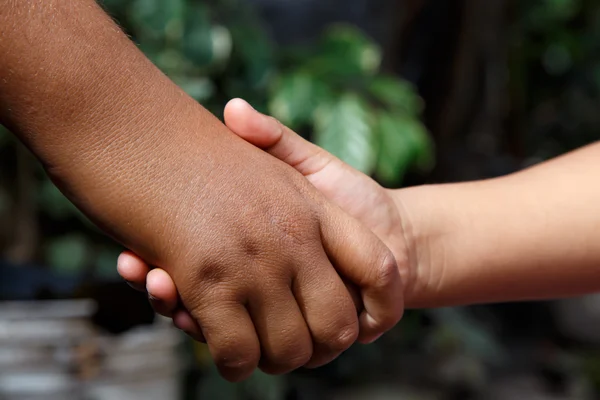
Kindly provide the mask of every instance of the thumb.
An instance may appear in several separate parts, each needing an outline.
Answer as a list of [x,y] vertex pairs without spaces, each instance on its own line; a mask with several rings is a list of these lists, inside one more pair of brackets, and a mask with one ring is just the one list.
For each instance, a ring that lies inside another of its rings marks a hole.
[[394,326],[401,318],[404,310],[403,297],[403,286],[396,261],[392,253],[371,231],[333,205],[321,227],[324,247],[337,272],[358,287],[361,293],[364,307],[359,317],[360,327],[359,341],[363,343],[370,343]]
[[274,118],[258,112],[242,99],[233,99],[226,106],[224,113],[225,122],[229,129],[242,138],[252,144],[263,149],[273,156],[288,164],[305,176],[316,174],[332,161],[338,159],[321,148],[306,140]]

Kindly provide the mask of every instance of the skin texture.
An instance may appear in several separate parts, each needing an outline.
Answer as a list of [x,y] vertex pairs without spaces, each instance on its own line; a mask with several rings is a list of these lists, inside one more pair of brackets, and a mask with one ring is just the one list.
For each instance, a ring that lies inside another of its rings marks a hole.
[[[600,143],[594,144],[556,159],[505,177],[477,182],[425,186],[391,191],[384,189],[372,180],[296,134],[273,119],[258,113],[242,100],[232,100],[225,110],[226,123],[236,134],[296,168],[321,192],[373,231],[401,260],[403,256],[413,262],[401,263],[400,273],[405,283],[403,296],[407,308],[438,307],[482,303],[546,299],[582,295],[600,290],[600,214],[598,207],[600,198]],[[167,273],[159,269],[152,269],[133,253],[125,251],[118,260],[119,273],[135,287],[152,293],[156,310],[175,319],[173,323],[197,339],[203,339],[193,321],[178,302],[176,286]]]
[[600,291],[600,208],[600,143],[595,143],[575,151],[508,176],[484,181],[420,187],[396,192],[393,198],[406,209],[411,223],[411,235],[420,246],[414,258],[430,268],[428,295],[421,297],[420,306],[452,305],[552,299],[577,296]]
[[[199,325],[222,376],[234,382],[245,378],[258,366],[270,373],[283,373],[304,365],[313,367],[331,361],[358,339],[368,343],[397,323],[403,313],[402,284],[394,255],[371,231],[330,202],[291,167],[240,139],[156,69],[92,0],[33,0],[0,2],[0,122],[10,128],[41,161],[50,177],[76,206],[113,237],[147,262],[166,271],[178,287],[181,303]],[[359,299],[354,299],[346,286],[357,289]],[[360,307],[358,316],[355,301]]]

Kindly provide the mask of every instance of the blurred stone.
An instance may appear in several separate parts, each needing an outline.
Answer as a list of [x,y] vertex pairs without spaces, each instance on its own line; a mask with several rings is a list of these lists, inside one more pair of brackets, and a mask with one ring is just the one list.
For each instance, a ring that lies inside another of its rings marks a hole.
[[484,398],[488,400],[562,400],[591,400],[594,398],[589,388],[584,381],[573,381],[566,393],[562,394],[552,393],[547,390],[542,381],[534,376],[520,375],[498,380],[491,385],[489,392]]
[[96,308],[94,302],[87,300],[47,301],[0,302],[0,400],[34,400],[43,399],[78,400],[82,399],[105,400],[123,399],[134,400],[152,400],[175,399],[179,396],[179,378],[181,367],[176,352],[181,337],[177,331],[160,317],[155,324],[138,327],[120,335],[110,335],[99,332],[89,320]]
[[464,387],[473,392],[479,392],[484,388],[487,383],[487,373],[486,368],[482,361],[476,358],[463,354],[456,354],[438,363],[437,368],[435,368],[435,374],[433,378],[437,380],[439,384],[445,387]]
[[331,400],[440,400],[444,398],[440,395],[433,392],[428,392],[406,387],[399,387],[378,385],[378,386],[359,388],[353,388],[349,390],[337,392],[330,397]]

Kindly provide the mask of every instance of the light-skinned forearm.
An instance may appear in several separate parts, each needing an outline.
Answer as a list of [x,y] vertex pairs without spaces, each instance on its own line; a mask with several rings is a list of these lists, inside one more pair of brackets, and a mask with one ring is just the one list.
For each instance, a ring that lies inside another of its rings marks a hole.
[[421,288],[415,288],[416,296],[410,305],[416,307],[424,307],[556,298],[584,294],[600,290],[600,142],[515,174],[486,181],[417,187],[395,191],[393,196],[408,215],[407,229],[413,239],[414,261],[425,276],[420,276]]

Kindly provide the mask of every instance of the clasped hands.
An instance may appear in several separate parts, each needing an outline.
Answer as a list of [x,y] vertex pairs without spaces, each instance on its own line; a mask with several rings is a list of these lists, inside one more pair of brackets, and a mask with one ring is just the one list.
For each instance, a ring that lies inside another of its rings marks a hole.
[[93,0],[70,1],[30,0],[26,2],[9,2],[0,15],[0,119],[38,158],[51,179],[76,206],[109,235],[129,249],[118,260],[119,271],[134,287],[148,291],[155,309],[198,340],[205,340],[221,374],[232,382],[245,379],[258,367],[269,373],[284,373],[302,366],[315,367],[331,361],[356,341],[370,343],[397,323],[405,308],[449,306],[490,302],[536,300],[580,295],[600,291],[598,238],[600,191],[598,187],[600,144],[594,144],[506,177],[472,182],[388,190],[240,100],[231,101],[225,112],[227,127],[174,84],[147,59]]
[[[173,318],[174,324],[197,340],[207,342],[211,353],[222,375],[230,381],[244,380],[257,367],[270,374],[285,373],[300,367],[316,367],[330,362],[355,342],[370,343],[394,326],[401,318],[404,307],[404,296],[412,280],[408,248],[400,208],[386,190],[371,179],[293,132],[274,119],[258,113],[241,99],[230,101],[225,110],[226,125],[236,134],[297,171],[293,176],[308,181],[316,191],[297,188],[298,210],[286,210],[289,205],[281,204],[283,212],[276,216],[265,210],[242,209],[232,218],[244,218],[249,215],[257,221],[247,229],[273,228],[277,235],[263,236],[264,242],[232,238],[230,246],[215,250],[201,266],[189,266],[185,273],[178,271],[172,277],[163,269],[153,268],[132,252],[124,252],[118,259],[118,272],[136,289],[148,292],[151,303],[158,313]],[[306,206],[299,204],[307,197],[311,199],[312,215],[305,215]],[[211,235],[211,231],[198,231],[198,240]],[[265,175],[270,171],[258,171],[254,174]],[[218,206],[212,211],[219,216]],[[254,183],[247,182],[250,191]],[[271,249],[283,250],[278,254]]]

